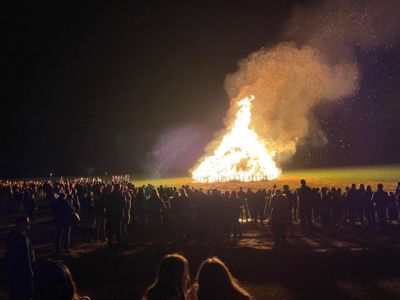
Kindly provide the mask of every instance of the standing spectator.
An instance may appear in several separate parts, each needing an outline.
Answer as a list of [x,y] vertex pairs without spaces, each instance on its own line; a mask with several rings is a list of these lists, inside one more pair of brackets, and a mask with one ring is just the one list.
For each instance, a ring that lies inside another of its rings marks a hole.
[[121,229],[122,221],[124,217],[125,211],[126,206],[125,199],[121,191],[120,184],[116,183],[118,184],[114,184],[114,187],[112,191],[108,196],[105,203],[106,211],[106,227],[108,242],[109,247],[111,247],[114,236],[116,237],[118,244],[121,244]]
[[387,220],[387,211],[386,213],[388,203],[389,201],[389,197],[387,192],[383,190],[383,185],[378,183],[377,187],[377,191],[373,193],[372,200],[372,201],[375,205],[377,212],[378,217],[380,226],[381,226],[382,230],[386,230]]
[[37,207],[34,191],[28,188],[25,190],[24,197],[24,206],[27,214],[31,222],[33,222],[35,218],[35,214]]
[[131,211],[131,215],[133,215],[135,219],[135,222],[137,234],[139,239],[144,237],[145,235],[145,231],[147,223],[147,211],[148,201],[145,194],[143,187],[139,187],[136,194],[134,204],[132,207],[133,211],[133,214]]
[[286,196],[282,194],[280,189],[276,189],[274,195],[271,199],[270,208],[271,206],[270,215],[270,222],[275,241],[275,246],[279,247],[284,245],[289,224],[290,224],[290,209],[289,202]]
[[9,277],[10,289],[10,300],[19,300],[32,299],[33,295],[33,263],[35,259],[34,251],[31,245],[27,232],[30,226],[30,221],[28,217],[18,217],[16,220],[16,227],[7,237],[7,243],[5,257]]
[[395,197],[398,198],[400,194],[400,182],[397,182],[397,185],[395,193]]
[[228,201],[229,207],[229,226],[231,231],[232,229],[233,236],[236,237],[239,235],[242,237],[242,229],[239,220],[242,210],[242,202],[235,191],[232,191],[230,195],[229,202]]
[[64,193],[60,193],[54,204],[54,219],[55,225],[57,229],[56,248],[56,254],[60,253],[60,247],[63,243],[63,250],[69,254],[70,237],[71,227],[74,221],[74,215],[75,213],[73,208],[69,202],[67,201]]
[[126,188],[124,188],[123,195],[125,201],[124,216],[122,221],[121,232],[124,239],[127,240],[128,238],[128,225],[130,224],[131,220],[131,215],[130,213],[131,209],[132,197],[129,190]]
[[99,185],[95,188],[94,193],[94,200],[95,220],[94,233],[94,237],[96,241],[105,241],[106,237],[105,230],[105,219],[106,215],[105,210],[105,196],[103,192],[103,187]]
[[369,225],[371,225],[375,223],[375,209],[374,204],[372,200],[372,196],[373,194],[372,189],[370,185],[368,185],[365,192],[363,196],[363,199],[364,207],[366,207],[366,217]]
[[245,220],[247,223],[249,216],[249,210],[247,205],[246,196],[246,192],[244,192],[243,187],[240,187],[239,191],[238,192],[238,197],[240,198],[242,207],[240,219],[241,218],[243,222]]
[[303,179],[299,182],[301,183],[301,187],[297,190],[297,194],[299,211],[300,223],[304,231],[306,229],[311,230],[312,224],[312,201],[313,193],[311,188],[306,185],[306,180]]
[[256,212],[256,206],[257,206],[256,202],[257,202],[256,198],[256,194],[249,188],[247,191],[246,197],[250,215],[250,218],[255,224],[257,219]]
[[399,220],[398,209],[397,201],[396,200],[395,195],[393,192],[389,192],[388,207],[388,217],[391,224],[393,221],[397,221]]
[[148,211],[150,235],[153,240],[154,241],[158,239],[159,238],[162,227],[163,221],[163,216],[165,212],[165,205],[163,201],[159,196],[157,189],[153,188],[150,193],[151,193],[150,197],[148,201],[149,206]]
[[297,207],[297,200],[296,196],[290,189],[288,185],[283,185],[283,190],[282,195],[283,193],[286,197],[288,201],[289,205],[290,218],[289,225],[289,233],[292,234],[292,220],[295,219],[296,219]]

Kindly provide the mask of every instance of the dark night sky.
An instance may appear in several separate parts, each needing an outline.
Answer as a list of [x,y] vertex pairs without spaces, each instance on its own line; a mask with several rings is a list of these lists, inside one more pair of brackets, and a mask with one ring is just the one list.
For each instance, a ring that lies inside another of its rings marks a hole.
[[[222,121],[229,105],[223,86],[226,74],[235,70],[240,59],[264,46],[271,46],[280,41],[282,29],[295,4],[309,4],[314,1],[287,1],[219,1],[207,2],[142,1],[125,5],[105,6],[90,4],[41,5],[34,1],[26,6],[20,4],[3,11],[3,75],[4,73],[0,120],[2,132],[0,151],[0,176],[45,176],[52,172],[57,175],[78,175],[128,172],[140,173],[158,170],[162,174],[185,174],[203,152],[204,147],[216,131],[224,127]],[[357,52],[357,59],[362,69],[362,80],[359,92],[354,98],[316,108],[316,117],[327,134],[329,143],[322,148],[313,148],[307,143],[301,147],[286,168],[399,163],[400,137],[400,45],[391,48]]]

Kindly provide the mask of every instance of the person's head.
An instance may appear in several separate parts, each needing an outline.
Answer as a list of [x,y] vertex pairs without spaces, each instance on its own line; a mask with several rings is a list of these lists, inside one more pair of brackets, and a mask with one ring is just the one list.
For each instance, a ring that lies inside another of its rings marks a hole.
[[79,299],[76,286],[71,273],[67,266],[61,263],[53,261],[46,261],[41,267],[41,269],[36,276],[38,277],[38,287],[39,299],[44,300],[75,300]]
[[383,190],[383,183],[382,185],[381,183],[377,185],[378,190]]
[[151,188],[150,195],[151,197],[155,197],[157,198],[159,197],[159,193],[157,189],[155,188]]
[[351,186],[351,189],[356,189],[356,184],[354,182]]
[[114,191],[120,191],[121,189],[121,188],[120,184],[116,183],[118,184],[114,184]]
[[285,184],[284,186],[283,184],[283,189],[284,191],[288,191],[289,190],[289,186]]
[[275,192],[275,193],[276,196],[280,196],[281,194],[281,190],[280,189],[276,189]]
[[190,275],[188,262],[185,257],[179,254],[175,253],[173,254],[169,254],[163,257],[159,265],[156,278],[154,282],[147,290],[147,299],[152,299],[152,295],[156,297],[157,296],[162,295],[166,297],[168,296],[175,295],[184,300],[185,295],[189,289],[190,283]]
[[197,293],[197,300],[208,299],[212,300],[215,299],[249,299],[251,298],[248,292],[242,288],[230,272],[226,265],[217,257],[212,257],[202,262],[196,277]]
[[301,186],[305,186],[306,184],[306,180],[305,179],[301,179],[300,182]]
[[184,190],[183,188],[179,190],[181,196],[183,196],[187,197],[187,193],[185,189]]
[[25,216],[20,216],[15,219],[16,228],[21,231],[25,231],[29,230],[30,226],[30,222],[29,217]]

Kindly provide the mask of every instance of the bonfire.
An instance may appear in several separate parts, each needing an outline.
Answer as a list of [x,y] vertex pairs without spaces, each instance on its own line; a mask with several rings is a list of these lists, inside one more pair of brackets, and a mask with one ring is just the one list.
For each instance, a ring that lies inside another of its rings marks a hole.
[[274,160],[275,152],[269,150],[265,141],[259,137],[255,131],[250,128],[251,122],[251,112],[252,102],[255,97],[251,95],[250,97],[246,97],[236,102],[238,109],[236,113],[236,117],[218,146],[211,155],[207,156],[195,167],[191,170],[193,181],[198,182],[210,183],[215,182],[242,181],[245,182],[254,181],[271,180],[278,177],[282,171],[277,166]]

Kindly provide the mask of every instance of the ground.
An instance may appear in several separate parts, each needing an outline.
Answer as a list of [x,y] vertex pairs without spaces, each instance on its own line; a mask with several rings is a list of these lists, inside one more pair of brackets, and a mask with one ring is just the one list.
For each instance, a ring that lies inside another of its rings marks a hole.
[[[201,183],[194,183],[190,177],[181,177],[157,179],[143,179],[138,176],[138,180],[134,180],[137,186],[144,185],[151,183],[156,186],[162,185],[175,186],[187,185],[209,189],[210,188],[217,188],[223,190],[232,190],[237,189],[241,186],[254,189],[263,188],[270,188],[275,184],[280,188],[283,184],[287,184],[293,188],[298,187],[300,179],[306,179],[309,185],[313,187],[321,187],[325,186],[330,187],[339,187],[344,188],[354,183],[358,185],[362,183],[370,185],[375,189],[378,183],[383,183],[386,190],[394,190],[400,178],[400,165],[387,165],[383,166],[363,167],[330,168],[324,169],[314,169],[287,171],[283,171],[282,175],[277,179],[269,181],[259,182],[250,182],[246,183],[242,182],[218,183],[207,184]],[[133,180],[137,177],[133,175]]]
[[[284,249],[273,249],[270,227],[243,223],[246,232],[242,239],[232,239],[212,240],[200,242],[186,241],[176,244],[168,243],[160,245],[155,245],[134,238],[119,248],[109,250],[104,243],[88,243],[82,234],[82,226],[73,230],[73,253],[69,255],[55,256],[52,242],[54,230],[49,212],[43,205],[39,216],[33,225],[31,234],[33,244],[39,257],[50,257],[64,262],[69,266],[77,282],[78,288],[82,294],[91,296],[94,300],[101,299],[139,299],[144,289],[154,278],[158,262],[164,254],[177,251],[185,255],[189,259],[191,272],[194,276],[201,261],[210,256],[217,256],[226,262],[234,276],[258,299],[400,299],[400,224],[393,224],[388,233],[383,233],[377,228],[349,224],[341,226],[338,230],[324,230],[318,226],[312,234],[304,234],[296,221],[293,226],[293,233],[288,239],[288,246]],[[275,184],[280,185],[287,183],[296,188],[300,178],[306,178],[312,186],[346,186],[354,182],[358,184],[362,182],[375,185],[381,181],[389,190],[393,190],[400,177],[400,166],[387,166],[374,168],[358,168],[315,170],[285,173],[278,181],[257,183],[192,184],[189,178],[175,178],[150,181],[154,184],[178,185],[187,184],[206,188],[217,187],[226,190],[235,189],[239,186],[258,188],[267,188]],[[6,299],[6,278],[4,264],[4,235],[10,230],[13,216],[0,218],[0,299]],[[147,184],[149,180],[137,182],[138,185]]]

